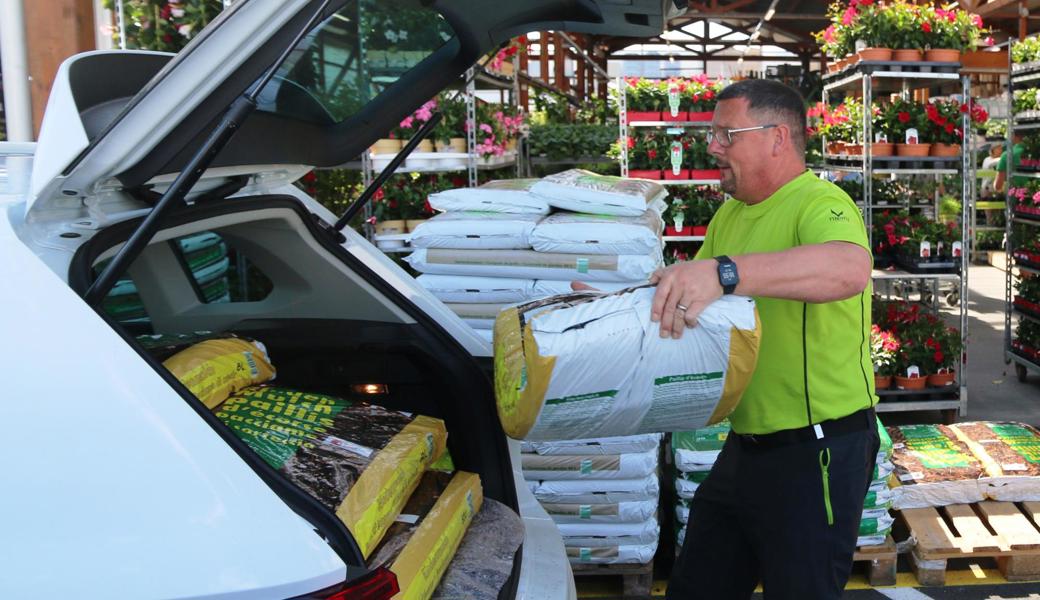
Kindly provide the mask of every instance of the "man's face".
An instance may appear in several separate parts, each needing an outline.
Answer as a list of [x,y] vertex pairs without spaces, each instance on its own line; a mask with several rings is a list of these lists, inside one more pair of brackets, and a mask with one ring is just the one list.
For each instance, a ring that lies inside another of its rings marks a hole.
[[[745,201],[756,198],[756,190],[763,184],[761,174],[770,167],[773,144],[772,129],[736,133],[732,134],[732,142],[728,147],[724,147],[725,140],[724,133],[720,144],[718,134],[708,148],[710,154],[715,157],[722,173],[721,186],[724,191],[739,200]],[[768,124],[759,122],[747,111],[748,101],[744,97],[719,101],[716,106],[712,123],[715,133],[722,134],[725,129],[738,129]]]

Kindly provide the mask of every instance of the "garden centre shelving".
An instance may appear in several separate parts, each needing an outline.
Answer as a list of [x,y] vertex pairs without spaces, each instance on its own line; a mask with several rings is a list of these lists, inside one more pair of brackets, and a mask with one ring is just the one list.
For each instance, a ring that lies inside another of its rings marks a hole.
[[[973,180],[974,155],[969,143],[970,131],[968,115],[962,116],[962,151],[960,156],[950,158],[872,157],[870,140],[874,140],[871,105],[876,94],[899,94],[907,97],[912,91],[926,89],[939,94],[960,94],[963,99],[970,99],[970,77],[959,73],[960,63],[862,61],[824,77],[823,103],[828,106],[832,94],[859,94],[865,108],[860,129],[863,153],[854,156],[824,153],[825,166],[830,170],[860,173],[863,187],[861,208],[873,248],[873,212],[893,206],[874,205],[874,175],[886,175],[892,177],[925,175],[937,178],[962,174],[961,197],[962,252],[959,258],[959,273],[913,273],[903,270],[873,270],[874,292],[887,296],[906,295],[909,288],[920,290],[922,300],[930,300],[931,309],[937,312],[940,286],[947,284],[953,286],[948,301],[957,300],[962,348],[967,348],[967,285],[970,212],[975,188]],[[957,412],[964,416],[967,408],[966,352],[962,351],[957,366],[957,384],[948,388],[927,388],[921,391],[897,390],[879,390],[878,412],[942,410],[948,419]],[[939,213],[937,193],[932,208],[936,217]]]
[[[1040,266],[1016,257],[1024,241],[1018,238],[1019,229],[1016,225],[1036,230],[1040,234],[1040,217],[1018,213],[1011,198],[1007,198],[1005,231],[1006,241],[1004,344],[1005,362],[1014,364],[1018,380],[1024,381],[1029,371],[1040,371],[1040,357],[1033,355],[1024,348],[1021,341],[1016,338],[1012,329],[1013,318],[1017,317],[1021,327],[1023,321],[1040,322],[1040,316],[1015,305],[1015,283],[1025,273],[1035,276],[1040,275]],[[1016,131],[1040,136],[1040,116],[1020,117],[1014,113],[1013,100],[1015,89],[1040,89],[1040,62],[1014,64],[1009,62],[1008,114],[1010,119],[1007,134],[1007,149],[1013,148],[1013,138]],[[1009,191],[1014,178],[1040,179],[1040,173],[1014,170],[1014,160],[1007,160],[1007,187]]]

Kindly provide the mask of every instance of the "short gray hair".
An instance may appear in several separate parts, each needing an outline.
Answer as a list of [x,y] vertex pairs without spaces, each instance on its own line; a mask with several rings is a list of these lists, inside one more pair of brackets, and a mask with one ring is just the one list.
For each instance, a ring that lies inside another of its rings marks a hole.
[[740,98],[748,99],[748,107],[751,111],[770,113],[779,123],[787,125],[790,129],[792,142],[800,154],[804,154],[806,145],[806,134],[807,124],[805,103],[799,92],[793,88],[778,81],[762,79],[747,79],[732,84],[723,89],[717,97],[719,101]]

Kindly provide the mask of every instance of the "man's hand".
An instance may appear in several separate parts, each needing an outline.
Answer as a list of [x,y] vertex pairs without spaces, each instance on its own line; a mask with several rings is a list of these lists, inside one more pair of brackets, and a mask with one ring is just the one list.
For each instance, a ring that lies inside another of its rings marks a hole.
[[651,275],[649,283],[657,285],[652,307],[651,320],[660,323],[660,334],[662,338],[671,337],[678,340],[686,327],[695,327],[698,315],[710,304],[724,294],[718,279],[716,261],[712,260],[696,260],[660,269]]
[[573,291],[599,291],[598,289],[591,286],[585,283],[578,281],[572,281],[570,285]]

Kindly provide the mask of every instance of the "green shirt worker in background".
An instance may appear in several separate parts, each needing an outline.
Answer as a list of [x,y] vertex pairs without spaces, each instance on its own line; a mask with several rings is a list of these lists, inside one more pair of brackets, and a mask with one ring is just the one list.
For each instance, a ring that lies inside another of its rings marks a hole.
[[[994,185],[995,192],[1006,192],[1005,184],[1007,176],[1007,162],[1009,154],[1011,155],[1012,165],[1012,171],[1018,171],[1024,151],[1023,141],[1024,137],[1022,133],[1015,131],[1012,140],[1013,142],[1012,151],[1003,153],[996,167],[997,173]],[[1023,187],[1028,183],[1028,178],[1023,177],[1013,176],[1011,180],[1013,187]]]
[[718,459],[692,501],[685,540],[669,584],[667,599],[748,599],[761,581],[766,599],[823,600],[840,598],[850,572],[864,502],[879,444],[873,407],[876,403],[869,340],[872,262],[865,226],[857,207],[843,191],[806,170],[804,159],[806,119],[803,100],[794,89],[770,80],[745,80],[727,87],[718,97],[708,147],[722,169],[722,188],[733,197],[714,216],[697,259],[657,271],[650,280],[658,285],[651,313],[663,337],[679,338],[707,305],[729,292],[755,298],[762,325],[760,355],[754,375],[731,419],[732,430]]

